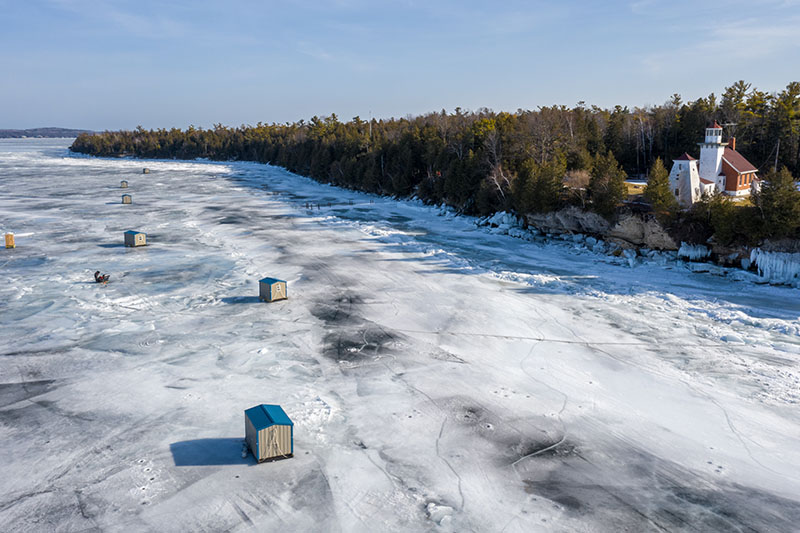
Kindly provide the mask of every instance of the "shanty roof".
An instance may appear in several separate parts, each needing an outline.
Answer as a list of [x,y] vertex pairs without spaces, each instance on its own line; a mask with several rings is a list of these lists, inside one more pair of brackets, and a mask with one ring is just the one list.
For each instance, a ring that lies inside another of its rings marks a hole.
[[708,127],[711,129],[722,129],[722,128],[715,120],[712,125]]
[[142,234],[143,232],[136,231],[132,230],[130,230],[123,232],[126,234],[134,235],[138,234]]
[[708,180],[704,178],[700,178],[700,181],[704,184],[714,184],[714,182],[710,180]]
[[725,147],[723,157],[730,166],[735,170],[740,173],[757,172],[757,168],[755,167],[740,154],[736,151],[728,147]]
[[677,161],[692,161],[697,160],[688,154],[689,153],[684,152],[681,156],[674,160]]
[[275,425],[288,425],[293,426],[293,423],[279,405],[261,404],[246,410],[245,414],[257,431]]
[[261,283],[271,284],[280,282],[282,283],[286,283],[285,280],[270,277],[266,277],[258,281]]

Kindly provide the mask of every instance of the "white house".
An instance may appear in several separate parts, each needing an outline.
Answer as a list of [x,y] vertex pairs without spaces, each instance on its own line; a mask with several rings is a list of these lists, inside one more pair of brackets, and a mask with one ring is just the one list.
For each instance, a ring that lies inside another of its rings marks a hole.
[[712,194],[718,191],[725,195],[738,197],[749,196],[753,187],[758,187],[757,169],[735,150],[735,138],[731,137],[729,143],[722,143],[722,127],[715,122],[705,130],[705,141],[700,144],[700,157],[699,161],[685,153],[675,160],[669,177],[671,190],[681,205],[688,206],[699,200],[704,193]]

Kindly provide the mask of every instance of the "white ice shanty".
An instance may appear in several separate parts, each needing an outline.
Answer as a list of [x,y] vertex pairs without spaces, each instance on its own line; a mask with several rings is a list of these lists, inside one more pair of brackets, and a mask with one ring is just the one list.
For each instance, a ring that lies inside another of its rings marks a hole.
[[263,301],[270,302],[286,299],[288,298],[287,289],[287,282],[276,278],[266,277],[259,281],[259,299]]
[[245,410],[245,437],[247,445],[258,462],[273,459],[289,457],[293,457],[293,422],[279,405],[261,404]]
[[146,246],[146,233],[130,230],[129,230],[124,233],[124,242],[125,246],[129,247]]

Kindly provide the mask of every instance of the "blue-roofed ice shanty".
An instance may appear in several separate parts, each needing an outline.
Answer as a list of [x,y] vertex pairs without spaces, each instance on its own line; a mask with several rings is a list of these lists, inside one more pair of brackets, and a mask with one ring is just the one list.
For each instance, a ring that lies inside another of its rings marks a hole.
[[124,240],[125,246],[133,247],[140,246],[146,246],[146,234],[142,232],[132,231],[134,230],[129,230],[124,233]]
[[245,424],[246,442],[251,451],[258,462],[275,458],[291,457],[293,453],[293,423],[279,405],[261,404],[245,410]]
[[259,299],[264,301],[271,302],[277,300],[287,299],[288,298],[286,281],[275,278],[265,277],[259,281]]

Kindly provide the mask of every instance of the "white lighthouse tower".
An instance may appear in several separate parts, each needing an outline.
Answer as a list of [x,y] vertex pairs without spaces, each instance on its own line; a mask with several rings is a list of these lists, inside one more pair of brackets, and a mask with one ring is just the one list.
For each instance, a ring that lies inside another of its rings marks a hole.
[[719,191],[725,190],[725,176],[721,175],[723,154],[727,143],[722,143],[722,127],[715,121],[712,125],[705,130],[705,142],[700,143],[699,174],[700,178],[714,183]]

